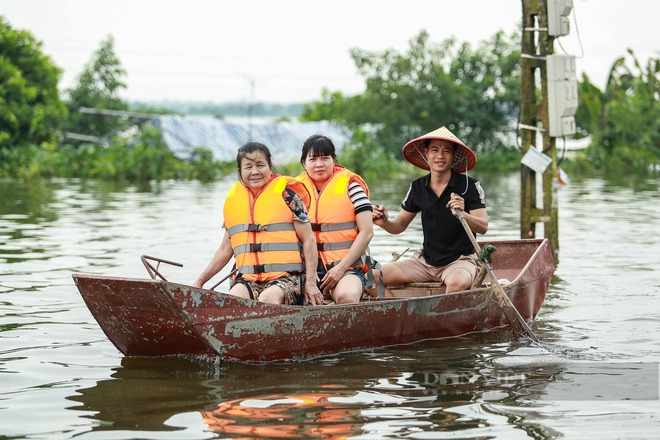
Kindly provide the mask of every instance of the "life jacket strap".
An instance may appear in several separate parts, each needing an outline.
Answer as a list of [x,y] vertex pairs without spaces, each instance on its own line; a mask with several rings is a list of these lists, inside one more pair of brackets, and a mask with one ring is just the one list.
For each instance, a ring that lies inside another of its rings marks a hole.
[[[354,270],[359,268],[358,266],[364,265],[365,264],[367,260],[366,261],[367,256],[364,254],[361,256],[350,265],[348,269],[350,269]],[[339,263],[342,260],[338,260],[333,262],[326,265],[323,265],[320,259],[319,260],[320,267],[325,267],[325,270],[328,271]]]
[[353,220],[348,222],[336,223],[312,223],[312,230],[316,232],[324,232],[339,231],[344,230],[357,229],[357,224]]
[[301,263],[285,263],[283,264],[262,264],[246,266],[240,266],[237,271],[242,274],[255,274],[269,272],[304,272],[304,265]]
[[349,249],[352,245],[354,241],[352,240],[350,241],[339,242],[331,243],[317,243],[317,247],[318,251],[331,251],[345,249]]
[[290,222],[282,222],[280,223],[275,223],[263,225],[250,223],[240,224],[229,228],[228,231],[230,237],[237,233],[246,232],[259,232],[263,230],[271,232],[288,231],[293,231],[295,226]]
[[234,248],[234,255],[235,257],[242,253],[257,252],[282,251],[302,251],[302,247],[300,243],[296,242],[297,243],[252,243],[238,246]]
[[367,263],[367,287],[372,290],[375,286],[375,278],[373,274],[373,269],[379,270],[379,281],[378,285],[377,294],[379,298],[384,298],[384,288],[382,271],[382,267],[380,263],[372,257],[370,255],[366,255]]

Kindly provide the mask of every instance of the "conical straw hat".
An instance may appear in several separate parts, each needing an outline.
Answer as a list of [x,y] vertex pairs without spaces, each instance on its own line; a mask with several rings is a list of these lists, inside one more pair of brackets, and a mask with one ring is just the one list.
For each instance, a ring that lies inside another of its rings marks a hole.
[[428,171],[430,168],[426,160],[425,153],[425,141],[431,139],[449,140],[459,147],[455,150],[452,168],[459,173],[465,172],[471,169],[475,166],[477,158],[475,153],[449,130],[444,125],[434,131],[412,140],[405,144],[402,151],[404,158],[414,165]]

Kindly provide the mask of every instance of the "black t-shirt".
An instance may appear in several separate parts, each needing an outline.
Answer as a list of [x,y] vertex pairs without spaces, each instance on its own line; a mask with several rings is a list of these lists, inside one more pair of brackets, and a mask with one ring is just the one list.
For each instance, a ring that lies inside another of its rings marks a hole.
[[401,206],[406,211],[413,213],[421,212],[421,218],[424,238],[423,243],[423,254],[427,262],[434,266],[445,266],[463,255],[468,255],[475,252],[474,248],[461,223],[446,206],[450,199],[451,193],[456,193],[465,199],[465,212],[486,207],[484,193],[479,182],[473,178],[452,171],[452,175],[448,184],[439,198],[429,187],[430,179],[430,174],[416,179],[411,183],[408,193]]

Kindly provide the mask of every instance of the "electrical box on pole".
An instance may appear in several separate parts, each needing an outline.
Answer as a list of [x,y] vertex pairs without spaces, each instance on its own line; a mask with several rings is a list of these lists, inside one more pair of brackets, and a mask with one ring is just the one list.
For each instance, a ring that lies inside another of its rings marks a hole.
[[575,56],[569,55],[553,55],[546,55],[547,86],[548,94],[548,126],[550,137],[560,137],[575,134],[576,130],[575,118],[574,117],[578,107],[578,92],[575,60]]
[[569,34],[570,28],[568,16],[573,8],[573,0],[547,0],[547,18],[548,36],[561,36]]

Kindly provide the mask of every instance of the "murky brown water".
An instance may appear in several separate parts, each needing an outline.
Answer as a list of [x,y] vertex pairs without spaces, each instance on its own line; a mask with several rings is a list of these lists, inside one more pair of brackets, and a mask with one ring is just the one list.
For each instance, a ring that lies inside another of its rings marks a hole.
[[[147,277],[138,257],[144,253],[184,263],[184,267],[167,269],[172,281],[191,282],[205,265],[219,243],[222,201],[230,183],[170,182],[142,187],[103,183],[55,180],[36,184],[0,180],[0,438],[188,439],[217,438],[489,438],[647,438],[655,436],[660,418],[658,390],[660,276],[658,178],[578,179],[574,175],[570,186],[560,190],[560,263],[545,303],[533,328],[543,341],[544,348],[513,340],[506,331],[352,354],[297,364],[251,365],[178,359],[123,358],[106,338],[85,307],[71,279],[71,272]],[[519,176],[478,176],[485,187],[492,222],[487,239],[518,238]],[[378,229],[371,250],[379,260],[388,261],[391,252],[419,246],[422,237],[418,222],[402,235],[390,236]],[[373,201],[396,209],[407,189],[407,180],[370,183]]]

